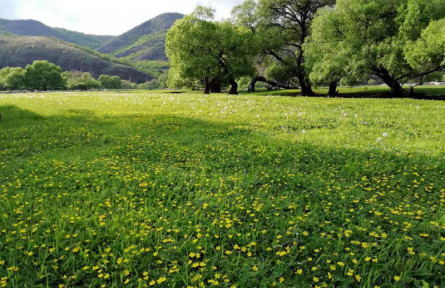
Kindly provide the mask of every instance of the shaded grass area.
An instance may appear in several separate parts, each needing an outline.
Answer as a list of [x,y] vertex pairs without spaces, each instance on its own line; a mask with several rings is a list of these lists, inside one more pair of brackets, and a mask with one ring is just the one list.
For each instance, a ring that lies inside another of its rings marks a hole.
[[437,102],[406,99],[348,99],[302,98],[182,94],[94,92],[74,93],[0,95],[0,112],[3,116],[0,126],[0,213],[0,277],[8,287],[140,287],[194,287],[214,285],[225,287],[307,287],[326,284],[335,287],[414,287],[426,284],[440,286],[445,272],[445,189],[444,106]]
[[[389,88],[385,86],[361,86],[359,87],[339,87],[338,89],[340,98],[393,98]],[[419,86],[415,88],[415,93],[426,94],[426,97],[422,95],[417,96],[419,100],[422,99],[445,100],[445,86],[436,85],[438,86]],[[292,96],[290,97],[300,96],[301,94],[300,90],[284,90],[270,91],[258,90],[260,91],[253,93],[257,95],[268,96],[272,95],[277,96]],[[320,89],[315,89],[314,91],[318,96],[322,96],[328,93],[328,88],[322,88]],[[250,94],[246,91],[242,91],[241,94]]]

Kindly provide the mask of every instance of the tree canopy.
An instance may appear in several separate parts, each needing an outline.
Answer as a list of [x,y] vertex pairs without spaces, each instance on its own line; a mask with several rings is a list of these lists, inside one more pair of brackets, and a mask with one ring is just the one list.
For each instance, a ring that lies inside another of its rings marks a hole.
[[122,87],[122,82],[119,76],[100,75],[98,80],[104,89],[121,89]]
[[308,62],[312,69],[310,79],[317,84],[326,81],[340,81],[344,84],[362,80],[371,74],[383,80],[391,89],[394,96],[404,96],[405,92],[401,85],[405,80],[416,78],[423,79],[424,76],[441,69],[445,63],[445,29],[445,1],[441,0],[338,0],[335,8],[326,8],[319,12],[313,23],[311,38],[304,47],[308,52]]
[[169,81],[170,85],[179,85],[191,87],[196,86],[202,83],[205,88],[205,93],[210,93],[212,85],[220,86],[222,82],[229,82],[231,86],[230,94],[237,94],[237,85],[236,80],[244,76],[254,75],[255,70],[252,59],[256,52],[256,45],[251,33],[243,28],[237,27],[231,23],[227,22],[214,22],[214,10],[204,7],[198,7],[193,14],[186,16],[184,19],[176,21],[175,25],[170,29],[167,35],[166,50],[172,66],[169,76]]
[[27,89],[36,90],[44,90],[42,91],[51,90],[59,90],[65,88],[66,84],[61,74],[62,72],[62,68],[54,64],[47,61],[34,61],[32,65],[28,65],[25,69],[25,85]]
[[303,45],[310,34],[310,27],[317,11],[326,6],[331,7],[335,2],[335,0],[260,0],[258,4],[252,0],[247,0],[242,4],[234,8],[232,12],[233,18],[236,24],[242,26],[249,28],[259,40],[262,55],[263,65],[270,66],[269,71],[274,72],[269,74],[270,77],[280,76],[271,80],[279,81],[281,87],[288,87],[293,82],[298,82],[302,91],[302,95],[314,95],[308,76],[308,71],[305,65],[305,53]]

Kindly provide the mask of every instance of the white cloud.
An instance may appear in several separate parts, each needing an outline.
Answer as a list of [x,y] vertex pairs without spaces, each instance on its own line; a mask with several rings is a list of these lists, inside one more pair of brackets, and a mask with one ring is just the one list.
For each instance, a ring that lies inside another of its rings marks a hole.
[[50,26],[59,27],[91,34],[116,35],[123,33],[140,24],[162,13],[171,12],[177,12],[185,14],[191,13],[198,4],[203,5],[210,6],[216,9],[218,18],[225,18],[230,16],[230,11],[234,6],[243,2],[243,0],[141,0],[127,0],[123,1],[115,0],[0,0],[0,18],[15,19],[32,19],[40,21]]

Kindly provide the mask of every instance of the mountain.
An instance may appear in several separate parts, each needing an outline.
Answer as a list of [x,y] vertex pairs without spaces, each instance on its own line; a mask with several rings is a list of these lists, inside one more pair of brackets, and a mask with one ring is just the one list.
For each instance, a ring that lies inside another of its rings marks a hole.
[[108,54],[120,58],[125,57],[130,60],[136,61],[145,60],[157,60],[168,61],[165,51],[166,34],[176,20],[184,18],[184,14],[174,13],[164,13],[140,25],[125,33],[106,42],[97,50],[102,53]]
[[0,69],[6,67],[24,67],[36,60],[46,60],[62,67],[63,71],[70,71],[75,70],[83,72],[89,72],[96,78],[103,74],[117,76],[123,79],[138,83],[146,82],[154,78],[132,67],[109,61],[110,57],[107,57],[89,49],[67,43],[54,38],[43,37],[21,36],[4,33],[0,33]]
[[102,36],[90,35],[82,33],[72,31],[60,28],[56,28],[50,27],[38,21],[32,20],[12,20],[0,19],[0,32],[12,33],[13,34],[25,36],[44,36],[57,38],[66,42],[72,43],[93,49],[97,49],[108,40],[113,39],[113,36]]

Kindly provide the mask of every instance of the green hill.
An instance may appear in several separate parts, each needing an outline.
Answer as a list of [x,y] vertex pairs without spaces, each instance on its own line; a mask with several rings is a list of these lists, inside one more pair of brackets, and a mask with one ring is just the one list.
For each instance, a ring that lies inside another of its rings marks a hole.
[[54,38],[42,37],[21,36],[3,33],[0,33],[0,69],[6,67],[24,67],[36,60],[46,60],[62,67],[63,71],[70,71],[75,70],[83,72],[90,72],[93,77],[97,78],[102,74],[119,76],[122,79],[129,80],[133,82],[140,83],[153,79],[153,77],[140,71],[133,67],[113,62],[106,57],[97,53],[92,53],[86,48],[79,47]]
[[72,31],[60,28],[56,28],[50,27],[38,21],[32,20],[12,20],[0,19],[0,32],[12,33],[13,34],[25,36],[39,36],[54,37],[64,41],[93,49],[95,49],[99,47],[107,41],[113,38],[113,36],[104,36],[90,35],[82,33]]
[[165,40],[168,29],[173,25],[175,21],[184,17],[184,14],[174,13],[164,13],[138,26],[127,32],[104,43],[98,50],[99,52],[112,55],[112,56],[122,58],[124,57],[130,60],[136,61],[147,60],[157,60],[168,61],[167,57],[165,53]]

